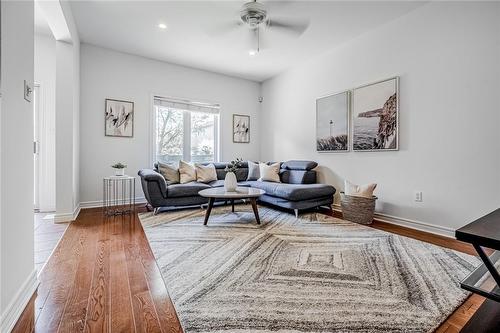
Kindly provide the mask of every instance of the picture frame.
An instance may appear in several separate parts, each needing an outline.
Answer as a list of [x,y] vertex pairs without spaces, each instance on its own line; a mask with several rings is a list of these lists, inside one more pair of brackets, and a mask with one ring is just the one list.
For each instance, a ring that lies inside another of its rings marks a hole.
[[351,97],[351,137],[352,151],[399,151],[399,76],[395,76],[390,78],[364,85],[353,89]]
[[233,114],[233,143],[250,143],[250,115]]
[[134,102],[114,99],[105,99],[105,136],[116,137],[133,137],[134,131]]
[[350,99],[351,95],[350,90],[340,92],[320,97],[316,99],[316,151],[322,153],[347,152],[350,150],[350,137],[349,133],[350,125],[350,107],[351,103]]

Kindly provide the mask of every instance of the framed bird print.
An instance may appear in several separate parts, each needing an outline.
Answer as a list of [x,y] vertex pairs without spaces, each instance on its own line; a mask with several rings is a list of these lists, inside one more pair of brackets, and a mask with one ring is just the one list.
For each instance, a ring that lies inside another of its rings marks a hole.
[[105,136],[122,137],[133,137],[134,106],[134,103],[129,101],[116,100],[112,99],[105,99]]
[[233,114],[233,143],[250,143],[250,116],[244,115]]

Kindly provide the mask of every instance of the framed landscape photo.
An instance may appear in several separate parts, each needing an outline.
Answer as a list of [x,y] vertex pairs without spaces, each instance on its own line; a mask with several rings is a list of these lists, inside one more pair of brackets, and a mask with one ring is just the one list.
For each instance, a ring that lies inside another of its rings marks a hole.
[[352,95],[352,143],[354,151],[390,151],[399,149],[399,77],[394,77],[385,80],[359,87],[353,90]]
[[134,106],[134,103],[129,101],[116,100],[112,99],[105,99],[105,136],[124,137],[133,137]]
[[233,114],[233,143],[250,143],[250,116],[244,115]]
[[316,101],[316,150],[319,152],[345,152],[349,150],[349,137],[348,133],[349,129],[349,119],[350,93],[348,90],[343,92],[318,98]]

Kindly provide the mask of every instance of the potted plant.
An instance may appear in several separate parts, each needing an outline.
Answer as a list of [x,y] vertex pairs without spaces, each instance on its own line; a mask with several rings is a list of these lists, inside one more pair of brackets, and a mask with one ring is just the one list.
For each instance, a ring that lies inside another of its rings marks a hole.
[[235,173],[242,164],[242,159],[240,158],[236,158],[238,159],[232,161],[226,166],[225,171],[227,172],[225,178],[224,183],[224,187],[227,192],[233,192],[236,190],[237,184],[237,179]]
[[111,166],[114,170],[115,168],[115,175],[118,176],[124,176],[125,174],[125,170],[127,166],[128,165],[123,164],[120,162],[117,163]]

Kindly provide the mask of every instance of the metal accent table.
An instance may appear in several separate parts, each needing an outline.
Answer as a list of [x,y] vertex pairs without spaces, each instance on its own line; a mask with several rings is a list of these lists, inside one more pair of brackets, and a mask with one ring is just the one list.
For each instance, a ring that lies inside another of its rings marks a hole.
[[[462,288],[480,295],[488,298],[480,307],[460,332],[478,332],[500,332],[500,275],[495,266],[500,259],[500,208],[489,214],[455,231],[456,239],[462,241],[472,244],[484,264],[480,266],[461,282]],[[492,254],[488,255],[482,248],[485,247],[495,250]],[[489,286],[484,288],[485,277],[489,280]]]
[[111,176],[103,178],[103,212],[105,216],[112,216],[130,214],[135,212],[135,177],[125,175],[123,176]]
[[262,195],[266,192],[263,190],[254,188],[246,187],[237,187],[234,192],[227,192],[224,187],[219,187],[215,188],[212,188],[199,191],[199,195],[208,198],[209,200],[204,222],[204,225],[207,225],[210,214],[216,199],[220,199],[224,201],[231,201],[232,207],[232,212],[234,212],[234,200],[243,199],[249,199],[251,203],[256,220],[257,224],[260,224],[260,220],[256,203],[256,199]]

